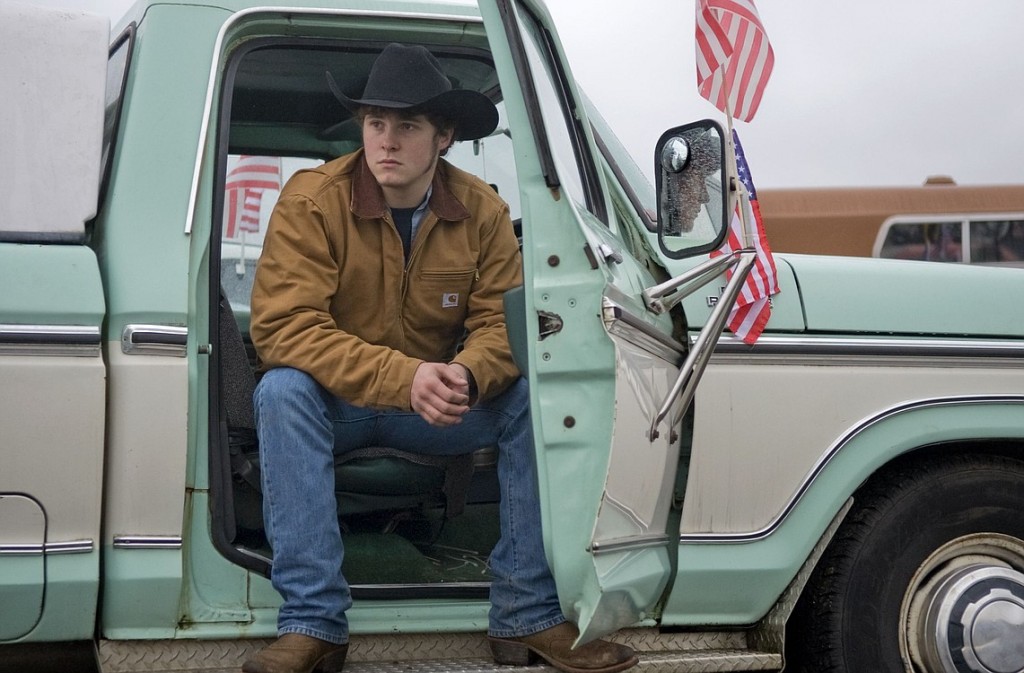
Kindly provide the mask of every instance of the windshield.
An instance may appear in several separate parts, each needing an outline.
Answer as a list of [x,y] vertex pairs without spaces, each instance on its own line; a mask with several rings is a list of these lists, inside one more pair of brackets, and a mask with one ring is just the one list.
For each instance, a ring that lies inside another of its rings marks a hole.
[[596,139],[602,155],[607,162],[627,193],[631,203],[642,219],[646,227],[651,231],[655,230],[657,215],[655,189],[585,93],[581,91],[581,96]]

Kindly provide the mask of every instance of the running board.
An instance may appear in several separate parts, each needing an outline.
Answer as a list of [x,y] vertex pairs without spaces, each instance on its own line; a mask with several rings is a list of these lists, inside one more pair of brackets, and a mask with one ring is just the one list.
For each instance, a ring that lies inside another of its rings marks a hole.
[[[423,634],[353,635],[345,667],[345,673],[506,673],[518,667],[496,665],[491,658],[486,639],[481,633],[433,633]],[[779,671],[782,667],[781,654],[752,651],[747,647],[746,632],[677,633],[663,634],[654,629],[626,629],[612,636],[610,640],[628,645],[638,652],[641,663],[633,670],[639,673],[698,673],[725,671]],[[101,673],[235,673],[243,662],[271,641],[264,639],[226,640],[99,641],[98,655]],[[555,672],[555,668],[545,665],[529,666],[530,672],[543,673]]]

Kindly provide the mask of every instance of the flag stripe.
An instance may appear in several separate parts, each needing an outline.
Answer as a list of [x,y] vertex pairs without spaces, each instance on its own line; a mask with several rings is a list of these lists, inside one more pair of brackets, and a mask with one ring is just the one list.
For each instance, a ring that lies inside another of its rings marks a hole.
[[698,82],[699,86],[704,86],[704,81],[709,80],[714,73],[732,52],[731,42],[725,32],[714,17],[709,8],[703,7],[698,7],[697,20],[697,54]]
[[[756,193],[738,136],[734,129],[733,138],[736,153],[738,174],[748,197],[739,201],[730,221],[727,239],[720,249],[712,252],[711,256],[715,257],[745,248],[742,222],[739,209],[743,208],[746,216],[753,226],[755,234],[749,245],[755,250],[755,262],[742,287],[738,298],[727,320],[730,330],[748,344],[753,344],[764,330],[770,317],[771,308],[770,296],[779,292],[777,271],[764,230]],[[731,271],[726,275],[731,278]]]
[[737,119],[750,122],[760,105],[764,90],[774,65],[774,54],[752,0],[699,0],[697,6],[696,37],[698,91],[724,112],[730,112]]
[[225,219],[225,238],[233,238],[237,235],[238,205],[238,190],[227,190],[226,195],[227,213]]
[[258,233],[260,226],[260,213],[263,193],[269,190],[278,192],[281,188],[281,163],[279,157],[241,155],[227,175],[225,186],[226,193],[225,238],[234,238],[240,232]]

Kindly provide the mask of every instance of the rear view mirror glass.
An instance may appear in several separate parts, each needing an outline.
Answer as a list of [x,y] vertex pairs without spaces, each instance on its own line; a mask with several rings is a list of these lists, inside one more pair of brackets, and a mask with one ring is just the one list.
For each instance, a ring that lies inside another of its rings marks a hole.
[[728,221],[727,216],[728,195],[725,189],[725,158],[724,132],[715,121],[705,120],[700,122],[670,129],[661,136],[655,151],[655,168],[657,199],[659,211],[658,230],[659,245],[665,254],[673,258],[682,258],[707,252],[720,247],[726,233]]

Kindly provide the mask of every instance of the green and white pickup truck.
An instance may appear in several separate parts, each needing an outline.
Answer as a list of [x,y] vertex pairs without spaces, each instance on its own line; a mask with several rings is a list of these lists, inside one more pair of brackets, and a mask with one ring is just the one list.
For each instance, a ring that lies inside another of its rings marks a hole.
[[[720,331],[732,288],[707,253],[718,246],[736,195],[722,129],[712,120],[678,127],[651,154],[659,189],[652,188],[576,85],[548,13],[539,0],[286,0],[287,4],[247,6],[246,0],[151,2],[137,4],[112,33],[105,18],[0,3],[0,567],[0,665],[87,651],[103,672],[229,670],[274,635],[278,598],[267,579],[272,559],[264,536],[249,393],[253,378],[247,300],[262,234],[237,231],[225,217],[227,176],[241,156],[279,157],[284,174],[357,148],[359,131],[328,91],[326,69],[347,89],[358,89],[376,52],[392,40],[429,46],[453,79],[494,99],[502,113],[497,134],[454,150],[450,159],[493,183],[520,222],[526,284],[507,298],[510,339],[531,386],[546,549],[565,613],[580,624],[584,640],[610,633],[640,650],[643,670],[663,672],[753,670],[1000,673],[1024,670],[1024,279],[1020,270],[777,254],[780,288],[767,329],[754,347]],[[421,465],[382,449],[337,466],[340,524],[346,536],[345,572],[355,588],[349,670],[486,671],[487,555],[496,537],[494,456],[484,450],[468,465]],[[717,161],[697,226],[676,227],[694,179],[684,167],[709,157]]]

